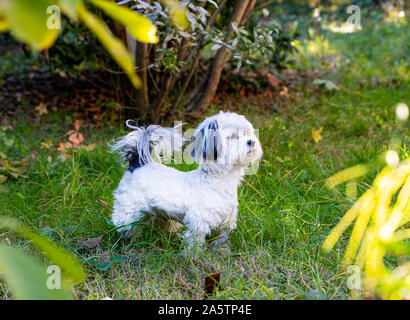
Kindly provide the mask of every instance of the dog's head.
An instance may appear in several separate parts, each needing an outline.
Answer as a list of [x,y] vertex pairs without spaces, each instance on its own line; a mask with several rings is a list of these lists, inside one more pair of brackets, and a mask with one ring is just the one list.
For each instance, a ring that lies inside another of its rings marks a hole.
[[227,172],[240,168],[245,168],[262,157],[262,149],[258,138],[252,125],[244,116],[228,112],[222,112],[204,120],[197,128],[191,140],[192,156],[198,164],[202,164]]

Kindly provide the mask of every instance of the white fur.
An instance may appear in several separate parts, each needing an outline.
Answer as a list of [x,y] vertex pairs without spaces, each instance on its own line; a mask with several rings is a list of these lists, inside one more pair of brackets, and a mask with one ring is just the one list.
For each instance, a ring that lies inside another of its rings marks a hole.
[[[262,155],[261,145],[255,134],[253,126],[246,118],[235,113],[222,112],[206,119],[198,127],[187,150],[193,151],[193,158],[199,164],[197,169],[189,172],[183,172],[145,158],[144,165],[132,171],[126,171],[114,194],[114,210],[112,216],[113,223],[117,226],[128,235],[132,234],[133,228],[128,225],[147,216],[165,215],[183,223],[186,228],[184,238],[189,248],[196,242],[203,243],[206,236],[213,230],[219,230],[219,237],[213,244],[222,244],[227,240],[230,231],[236,227],[238,207],[237,189],[249,164],[260,159]],[[147,129],[134,127],[135,131],[118,141],[113,150],[125,149],[137,146],[145,148],[149,142],[150,138],[158,130],[173,130],[159,127],[151,130],[151,134],[146,134]],[[218,157],[215,162],[213,152],[216,148]],[[250,140],[255,142],[251,146]],[[152,151],[156,152],[154,147]]]

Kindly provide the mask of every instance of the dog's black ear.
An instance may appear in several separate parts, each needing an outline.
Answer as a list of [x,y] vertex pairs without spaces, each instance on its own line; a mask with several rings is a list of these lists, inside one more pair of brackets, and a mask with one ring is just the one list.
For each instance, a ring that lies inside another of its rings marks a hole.
[[193,146],[191,153],[191,156],[198,159],[198,153],[202,155],[203,159],[207,160],[212,159],[216,162],[218,155],[218,130],[219,126],[217,121],[215,120],[210,122],[207,127],[202,127],[198,132],[198,133],[191,138],[191,142]]
[[206,159],[212,159],[212,157],[215,162],[216,161],[218,157],[217,152],[218,154],[218,135],[217,137],[219,125],[216,119],[210,123],[205,131],[204,128],[201,130],[204,130],[203,135],[204,139],[203,140],[203,158]]

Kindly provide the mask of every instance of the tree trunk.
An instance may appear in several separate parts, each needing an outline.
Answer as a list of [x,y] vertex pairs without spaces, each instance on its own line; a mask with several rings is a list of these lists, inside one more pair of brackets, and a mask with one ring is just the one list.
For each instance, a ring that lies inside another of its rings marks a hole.
[[[230,53],[224,46],[218,50],[217,54],[212,63],[207,83],[202,95],[192,103],[190,105],[187,109],[193,112],[204,112],[211,102],[217,90],[223,68],[230,57]],[[243,21],[246,22],[247,17],[252,10],[255,3],[255,0],[242,0],[236,2],[234,9],[230,22],[228,26],[228,36],[232,35],[233,32],[232,23],[239,25],[241,25]]]
[[136,103],[135,107],[139,109],[139,114],[146,118],[146,116],[149,112],[149,106],[150,108],[149,102],[148,81],[147,77],[148,57],[148,44],[139,42],[136,42],[135,59],[135,64],[137,68],[137,75],[140,77],[142,85],[140,89],[136,89],[135,96]]

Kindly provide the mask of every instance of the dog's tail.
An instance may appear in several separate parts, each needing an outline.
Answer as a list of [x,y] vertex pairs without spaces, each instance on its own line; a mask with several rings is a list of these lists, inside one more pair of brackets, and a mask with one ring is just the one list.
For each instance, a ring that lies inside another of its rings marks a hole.
[[146,127],[140,127],[129,125],[130,120],[126,120],[126,126],[135,130],[128,134],[114,141],[114,145],[110,145],[111,152],[121,151],[122,156],[126,159],[129,165],[129,170],[132,171],[154,161],[159,162],[171,161],[174,151],[182,151],[183,139],[182,134],[177,130],[182,124],[176,126],[172,128],[165,128],[157,125],[153,125]]

